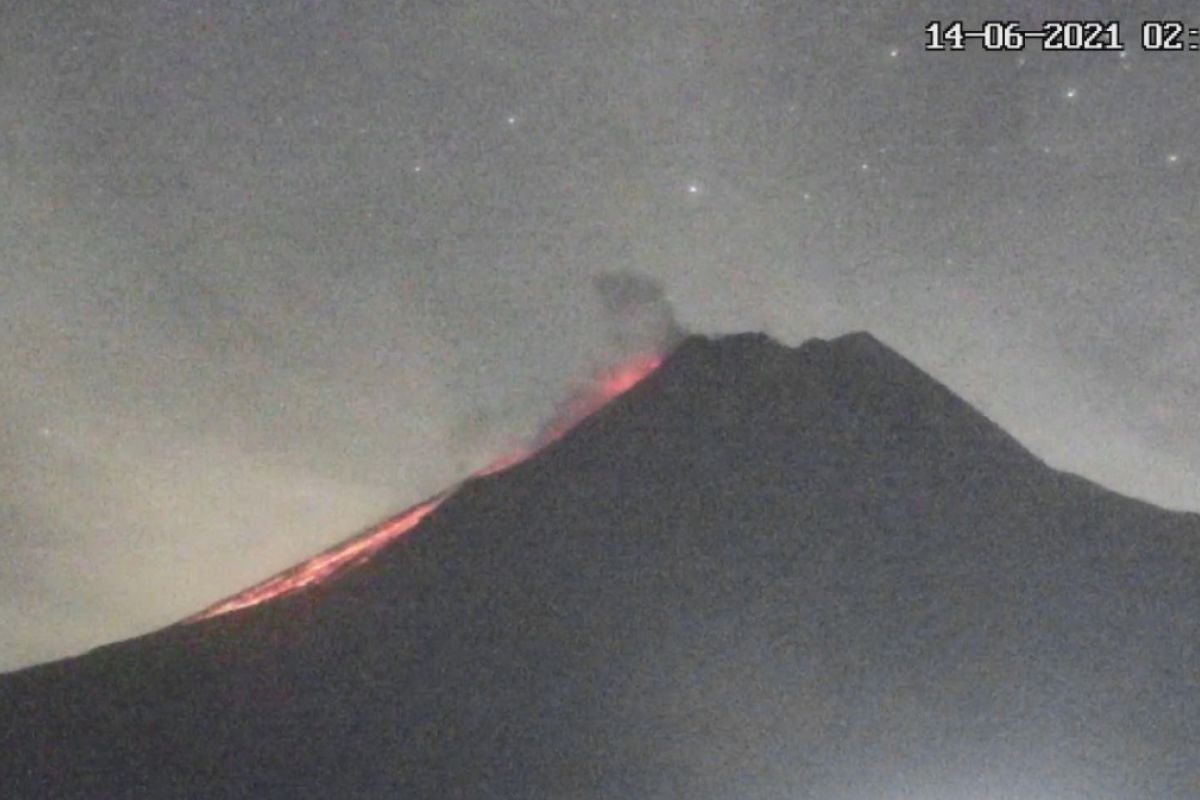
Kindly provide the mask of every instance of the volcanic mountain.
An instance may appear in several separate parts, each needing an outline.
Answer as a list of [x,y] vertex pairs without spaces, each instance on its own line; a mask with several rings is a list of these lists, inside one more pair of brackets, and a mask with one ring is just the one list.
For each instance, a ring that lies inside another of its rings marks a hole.
[[17,798],[864,798],[1164,799],[1200,798],[1200,516],[1160,510],[1049,467],[946,388],[866,333],[787,348],[759,335],[687,339],[644,379],[530,457],[467,482],[430,504],[408,528],[313,579],[210,610],[174,627],[77,657],[0,677],[0,795]]

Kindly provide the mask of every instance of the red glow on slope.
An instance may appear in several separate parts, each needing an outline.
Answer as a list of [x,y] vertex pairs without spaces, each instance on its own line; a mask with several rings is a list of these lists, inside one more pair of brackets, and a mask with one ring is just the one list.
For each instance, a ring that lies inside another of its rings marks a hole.
[[207,608],[184,621],[195,622],[258,604],[270,599],[291,593],[327,578],[344,568],[363,561],[394,539],[414,528],[419,522],[439,505],[443,496],[436,496],[391,518],[352,540],[341,544],[266,580],[234,596]]
[[[346,569],[364,562],[391,542],[414,528],[453,491],[448,490],[402,512],[356,537],[211,606],[183,621],[193,623],[259,604],[321,582]],[[651,355],[640,357],[602,375],[585,391],[568,404],[566,412],[533,447],[518,449],[501,457],[470,477],[483,477],[500,472],[523,461],[562,436],[579,422],[634,386],[662,364],[662,356]]]
[[548,435],[538,443],[538,449],[558,439],[582,420],[593,414],[608,403],[634,386],[659,367],[663,361],[660,355],[645,355],[627,362],[612,370],[601,375],[583,392],[578,395],[568,404],[566,413],[552,426]]
[[536,451],[526,448],[520,448],[503,455],[485,467],[472,474],[472,477],[485,477],[505,470],[525,460]]

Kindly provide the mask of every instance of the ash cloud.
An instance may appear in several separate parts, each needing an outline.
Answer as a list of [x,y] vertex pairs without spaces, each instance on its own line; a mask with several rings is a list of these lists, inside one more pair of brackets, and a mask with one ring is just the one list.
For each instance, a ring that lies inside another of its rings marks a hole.
[[605,316],[610,344],[622,355],[631,355],[649,350],[656,352],[668,352],[688,333],[677,321],[674,308],[668,299],[661,283],[652,277],[636,271],[612,271],[596,274],[593,278],[593,286]]
[[515,404],[493,396],[458,411],[449,427],[448,438],[459,474],[465,475],[491,461],[497,454],[515,449],[533,449],[541,446],[579,418],[579,408],[596,404],[597,383],[601,377],[631,360],[651,354],[667,354],[689,333],[677,320],[676,313],[660,281],[639,271],[624,270],[595,273],[591,278],[595,304],[588,311],[599,309],[603,339],[597,340],[590,320],[563,334],[583,333],[586,344],[572,354],[574,363],[561,363],[539,375],[529,376],[533,393]]

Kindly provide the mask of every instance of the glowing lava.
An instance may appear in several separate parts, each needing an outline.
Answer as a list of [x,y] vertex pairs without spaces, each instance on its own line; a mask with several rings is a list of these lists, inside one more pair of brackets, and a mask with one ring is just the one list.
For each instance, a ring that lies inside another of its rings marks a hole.
[[577,394],[568,404],[565,411],[538,442],[532,452],[535,452],[560,438],[583,419],[593,414],[609,402],[633,387],[662,364],[662,356],[648,355],[631,360],[612,370],[602,374],[582,392]]
[[629,362],[602,376],[598,382],[583,396],[572,405],[570,417],[564,427],[568,429],[584,418],[594,413],[616,397],[629,390],[661,365],[661,356],[647,356]]
[[[259,604],[326,580],[344,570],[364,562],[391,542],[414,528],[452,492],[453,487],[394,516],[354,538],[333,547],[316,556],[213,605],[186,619],[184,623],[193,623]],[[501,457],[470,477],[482,477],[502,471],[523,461],[560,438],[576,424],[634,386],[662,364],[662,356],[650,355],[637,358],[599,376],[594,383],[568,403],[565,412],[532,447],[518,449]]]
[[439,505],[445,495],[439,495],[406,510],[372,528],[362,535],[334,547],[306,561],[261,582],[234,596],[221,601],[188,618],[185,622],[195,622],[258,604],[270,599],[292,593],[310,585],[324,580],[346,567],[361,563],[394,539],[412,529]]

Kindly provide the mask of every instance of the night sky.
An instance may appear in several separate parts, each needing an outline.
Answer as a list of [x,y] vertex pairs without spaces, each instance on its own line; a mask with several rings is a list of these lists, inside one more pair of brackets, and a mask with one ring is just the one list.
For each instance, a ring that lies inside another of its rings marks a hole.
[[582,380],[637,349],[598,285],[660,286],[682,325],[700,333],[764,330],[789,344],[866,328],[977,406],[1051,464],[1168,508],[1200,510],[1200,225],[1200,52],[1145,53],[1138,42],[1143,18],[1174,18],[1200,26],[1196,3],[1055,3],[1055,18],[1121,20],[1126,53],[923,51],[928,22],[1009,18],[1040,25],[1042,4],[928,3],[679,2],[542,0],[467,2],[28,0],[0,10],[0,583],[0,670],[64,655],[173,622],[440,489],[533,435]]

